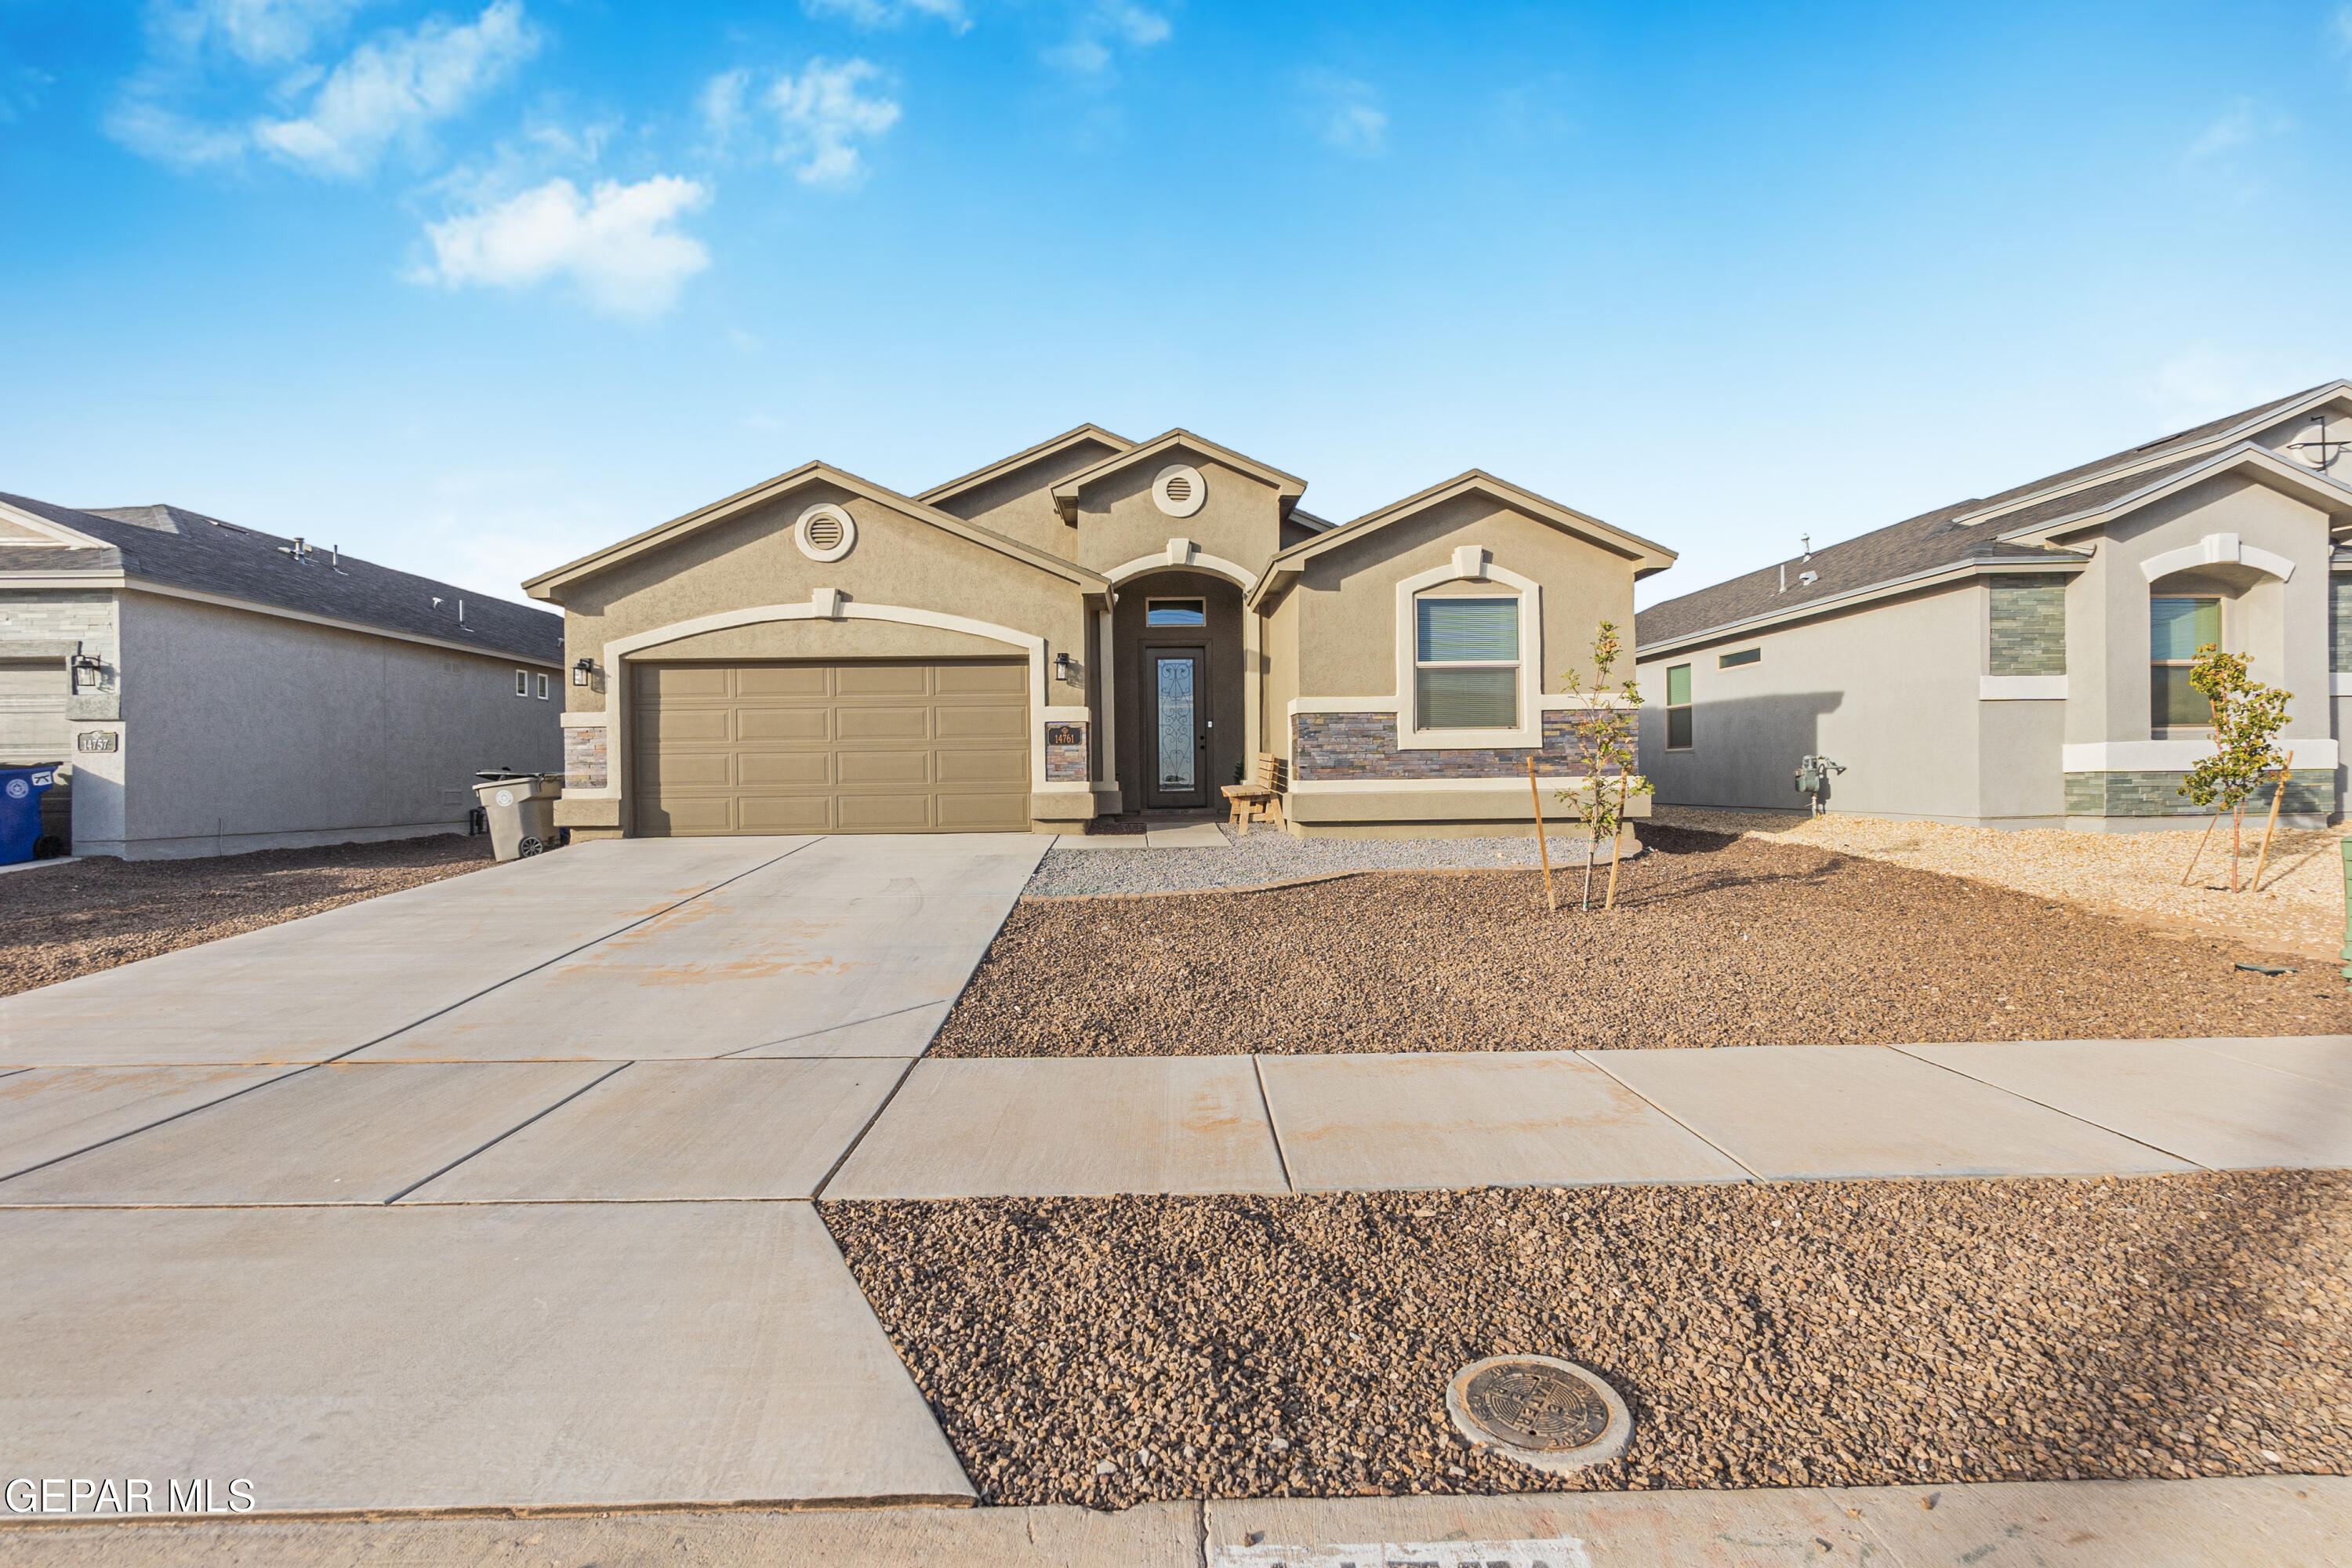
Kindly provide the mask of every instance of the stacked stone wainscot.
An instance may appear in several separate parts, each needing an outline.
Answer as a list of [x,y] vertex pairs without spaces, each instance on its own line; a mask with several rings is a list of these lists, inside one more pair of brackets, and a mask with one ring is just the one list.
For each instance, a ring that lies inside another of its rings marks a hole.
[[606,787],[608,777],[608,731],[605,725],[566,726],[563,731],[565,784],[568,788],[596,789]]
[[1528,756],[1537,756],[1540,770],[1556,773],[1568,765],[1571,733],[1570,712],[1550,710],[1545,714],[1541,752],[1530,748],[1402,750],[1397,745],[1399,718],[1391,713],[1304,713],[1294,715],[1293,778],[1301,781],[1462,779],[1502,777],[1522,773]]

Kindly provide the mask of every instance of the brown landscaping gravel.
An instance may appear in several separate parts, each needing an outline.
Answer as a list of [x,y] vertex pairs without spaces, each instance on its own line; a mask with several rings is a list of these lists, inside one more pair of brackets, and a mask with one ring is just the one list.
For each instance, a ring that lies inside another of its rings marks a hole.
[[[1187,1497],[1330,1496],[2344,1472],[2352,1457],[2352,1308],[2343,1274],[2352,1246],[2352,1178],[2335,1173],[2239,1173],[2149,1178],[1513,1190],[1320,1196],[824,1203],[823,1215],[986,1503],[1111,1506]],[[1559,1355],[1595,1368],[1626,1396],[1635,1426],[1624,1458],[1570,1477],[1541,1473],[1459,1442],[1442,1407],[1444,1384],[1460,1366],[1488,1354]]]
[[[933,1056],[1106,1056],[1518,1049],[2233,1036],[2352,1032],[2352,1000],[2334,966],[2174,932],[1968,879],[1760,838],[1644,827],[1654,851],[1626,864],[1617,913],[1546,912],[1539,877],[1524,872],[1378,873],[1258,893],[1020,901],[930,1048]],[[2233,969],[2235,961],[2279,963],[2298,972],[2275,978]]]
[[488,837],[446,836],[202,858],[132,861],[101,858],[0,875],[0,994],[13,994],[480,868],[493,863]]

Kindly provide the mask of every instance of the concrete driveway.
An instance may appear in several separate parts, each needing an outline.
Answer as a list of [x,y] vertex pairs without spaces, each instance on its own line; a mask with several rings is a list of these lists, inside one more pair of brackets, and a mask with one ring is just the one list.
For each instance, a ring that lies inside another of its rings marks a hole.
[[29,1476],[174,1479],[247,1479],[259,1510],[583,1506],[673,1501],[969,1500],[971,1486],[809,1204],[928,1044],[1045,847],[1024,835],[605,842],[465,876],[0,1001],[0,1331],[12,1348],[0,1392],[0,1468]]

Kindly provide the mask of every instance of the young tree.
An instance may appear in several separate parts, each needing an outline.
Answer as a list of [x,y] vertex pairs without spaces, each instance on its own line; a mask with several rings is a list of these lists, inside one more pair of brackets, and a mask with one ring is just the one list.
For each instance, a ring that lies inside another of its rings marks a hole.
[[2284,763],[2273,739],[2287,721],[2286,705],[2293,694],[2251,679],[2248,656],[2222,652],[2216,644],[2199,647],[2189,676],[2190,684],[2211,702],[2215,754],[2198,763],[2179,788],[2193,804],[2230,814],[2232,828],[2231,890],[2239,891],[2239,858],[2242,853],[2243,812],[2248,796]]
[[1592,647],[1593,687],[1586,688],[1581,671],[1570,669],[1564,677],[1570,694],[1583,700],[1570,712],[1570,752],[1583,783],[1577,790],[1558,792],[1586,828],[1587,844],[1581,907],[1588,911],[1600,836],[1611,836],[1612,849],[1604,910],[1613,910],[1619,858],[1615,842],[1631,796],[1652,793],[1654,785],[1635,772],[1638,762],[1638,711],[1643,701],[1636,680],[1629,677],[1612,689],[1611,681],[1614,665],[1623,657],[1623,642],[1614,623],[1604,621],[1599,626]]

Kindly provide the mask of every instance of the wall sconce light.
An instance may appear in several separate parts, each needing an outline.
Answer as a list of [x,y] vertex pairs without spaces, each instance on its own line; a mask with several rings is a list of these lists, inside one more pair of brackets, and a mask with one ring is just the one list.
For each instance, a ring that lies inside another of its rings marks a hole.
[[1055,657],[1055,672],[1056,679],[1066,683],[1075,682],[1076,678],[1073,662],[1067,652],[1059,652]]
[[591,676],[595,667],[592,659],[588,656],[583,656],[577,660],[572,668],[572,684],[576,687],[585,687],[589,684]]
[[71,684],[74,690],[98,689],[102,685],[102,663],[97,656],[89,654],[76,654],[70,658]]

